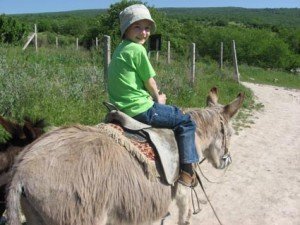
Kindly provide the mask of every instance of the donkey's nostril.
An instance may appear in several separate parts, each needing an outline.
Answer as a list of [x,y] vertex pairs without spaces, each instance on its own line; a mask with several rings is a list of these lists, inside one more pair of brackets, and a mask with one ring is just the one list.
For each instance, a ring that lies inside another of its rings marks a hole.
[[228,166],[232,163],[232,161],[231,157],[229,153],[228,153],[224,155],[221,160],[221,165],[217,168],[222,169],[223,169]]

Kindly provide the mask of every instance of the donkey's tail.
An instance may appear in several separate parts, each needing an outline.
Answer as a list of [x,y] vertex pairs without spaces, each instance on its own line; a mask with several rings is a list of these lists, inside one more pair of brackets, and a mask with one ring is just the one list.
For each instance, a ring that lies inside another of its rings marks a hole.
[[21,210],[21,205],[20,203],[22,191],[22,185],[19,178],[17,174],[15,174],[10,185],[8,194],[7,199],[7,209],[8,225],[21,225],[20,217],[21,213],[20,208]]

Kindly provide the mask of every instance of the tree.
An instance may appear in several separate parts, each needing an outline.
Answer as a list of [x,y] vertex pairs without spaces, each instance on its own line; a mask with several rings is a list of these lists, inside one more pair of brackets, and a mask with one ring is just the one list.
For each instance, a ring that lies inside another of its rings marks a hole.
[[111,36],[111,39],[112,43],[111,43],[113,50],[121,40],[120,24],[119,19],[119,14],[122,10],[131,5],[136,4],[145,4],[144,2],[138,1],[132,0],[134,1],[123,0],[119,2],[112,5],[111,5],[106,14],[103,14],[99,15],[97,20],[93,26],[89,29],[83,39],[88,48],[90,43],[89,40],[93,40],[97,37],[101,39],[103,35],[107,35]]
[[0,42],[4,43],[8,43],[12,44],[18,43],[25,35],[27,31],[27,26],[26,28],[25,24],[19,22],[11,17],[6,16],[4,15],[0,15]]

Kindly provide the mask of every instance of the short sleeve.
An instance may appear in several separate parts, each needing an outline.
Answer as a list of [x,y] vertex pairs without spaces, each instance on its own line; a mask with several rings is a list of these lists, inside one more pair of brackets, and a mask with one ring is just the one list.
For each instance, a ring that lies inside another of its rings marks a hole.
[[154,77],[156,74],[153,68],[149,59],[148,58],[146,50],[142,45],[140,49],[140,50],[137,55],[136,62],[136,69],[138,74],[143,81],[145,81],[152,77]]

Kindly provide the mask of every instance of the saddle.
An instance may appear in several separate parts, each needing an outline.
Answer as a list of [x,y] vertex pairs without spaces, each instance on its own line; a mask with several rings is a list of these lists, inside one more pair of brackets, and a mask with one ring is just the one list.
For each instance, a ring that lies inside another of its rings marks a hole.
[[161,128],[155,128],[148,125],[140,122],[136,120],[124,113],[118,110],[116,107],[109,103],[104,102],[104,105],[109,109],[109,113],[106,115],[105,122],[108,123],[116,124],[122,127],[124,131],[124,134],[127,138],[135,140],[139,142],[149,142],[156,152],[161,165],[166,182],[170,185],[174,185],[178,178],[179,172],[179,153],[176,140],[174,134],[173,130],[169,129]]

